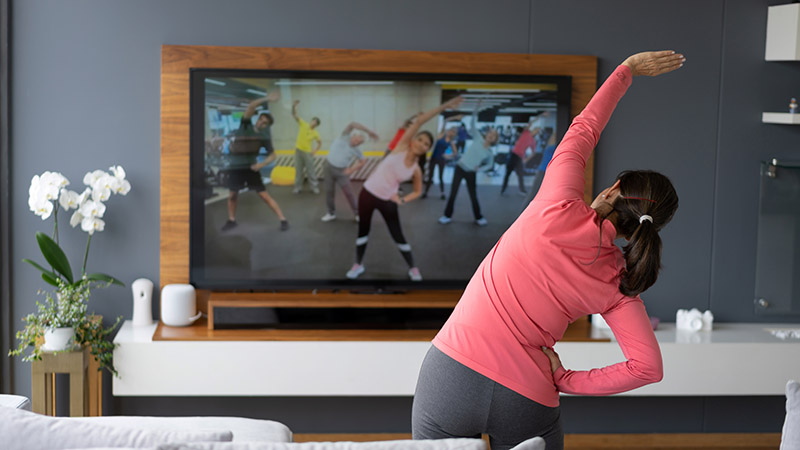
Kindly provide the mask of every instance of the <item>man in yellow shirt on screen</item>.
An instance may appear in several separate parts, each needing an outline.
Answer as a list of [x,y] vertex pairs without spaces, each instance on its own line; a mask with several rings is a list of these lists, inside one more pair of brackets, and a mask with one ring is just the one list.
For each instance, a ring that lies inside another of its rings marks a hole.
[[319,134],[316,129],[320,123],[319,118],[313,117],[309,123],[298,116],[297,111],[297,107],[300,102],[299,100],[294,100],[292,110],[292,115],[298,123],[299,127],[295,148],[295,185],[293,193],[297,194],[301,192],[305,175],[308,179],[314,194],[319,194],[318,181],[315,173],[314,162],[314,156],[320,148],[321,144],[321,140]]

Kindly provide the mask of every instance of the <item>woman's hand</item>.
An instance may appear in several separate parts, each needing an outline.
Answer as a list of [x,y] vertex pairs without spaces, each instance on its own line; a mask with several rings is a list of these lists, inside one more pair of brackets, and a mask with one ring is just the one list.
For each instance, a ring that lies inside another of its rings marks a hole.
[[676,70],[681,67],[685,61],[685,56],[670,50],[664,51],[644,52],[635,54],[627,58],[622,64],[628,66],[631,70],[633,76],[638,76],[642,75],[651,76],[655,76]]
[[553,374],[559,368],[563,366],[557,353],[551,349],[546,347],[542,347],[543,353],[547,356],[550,361],[551,370]]
[[390,200],[399,205],[403,204],[403,202],[399,195],[396,192],[390,199]]
[[265,98],[267,102],[274,102],[280,100],[281,97],[280,90],[276,89],[272,89]]
[[460,95],[458,96],[453,98],[443,104],[443,110],[446,109],[452,109],[458,107],[464,100],[464,98]]

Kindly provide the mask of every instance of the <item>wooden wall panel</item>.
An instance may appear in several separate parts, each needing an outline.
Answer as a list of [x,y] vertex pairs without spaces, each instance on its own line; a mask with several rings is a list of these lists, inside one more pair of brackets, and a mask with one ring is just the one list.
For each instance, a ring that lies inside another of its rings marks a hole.
[[[572,77],[571,116],[577,114],[589,101],[597,87],[597,59],[592,56],[429,52],[407,51],[354,50],[200,46],[178,46],[164,45],[162,49],[161,92],[161,202],[160,285],[189,282],[189,69],[194,68],[257,69],[398,72],[430,72],[432,68],[441,73],[510,74],[521,75],[564,75]],[[593,158],[587,163],[585,198],[591,202]]]

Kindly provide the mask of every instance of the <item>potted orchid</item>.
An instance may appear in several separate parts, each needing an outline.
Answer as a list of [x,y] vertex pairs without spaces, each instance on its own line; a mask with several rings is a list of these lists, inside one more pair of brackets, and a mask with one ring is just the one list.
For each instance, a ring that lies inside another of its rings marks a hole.
[[[32,178],[29,193],[29,208],[44,221],[52,215],[54,224],[52,236],[41,232],[36,232],[36,240],[46,263],[41,264],[28,259],[22,259],[41,272],[42,280],[55,288],[54,292],[39,290],[45,301],[37,301],[37,312],[24,317],[25,328],[15,333],[20,345],[9,352],[9,356],[22,355],[24,361],[39,360],[43,351],[59,351],[70,350],[75,347],[88,347],[100,366],[116,374],[112,361],[113,343],[106,338],[119,324],[121,317],[110,327],[104,328],[99,317],[87,314],[88,301],[92,288],[109,286],[113,284],[124,286],[122,282],[107,274],[85,272],[93,233],[104,231],[105,223],[102,219],[106,210],[105,202],[114,194],[126,195],[131,187],[121,166],[112,166],[109,172],[98,170],[86,173],[83,180],[86,187],[80,194],[67,188],[71,182],[58,172],[45,172]],[[74,210],[69,222],[73,228],[79,226],[88,235],[80,273],[75,275],[65,253],[59,245],[58,208],[67,212]]]

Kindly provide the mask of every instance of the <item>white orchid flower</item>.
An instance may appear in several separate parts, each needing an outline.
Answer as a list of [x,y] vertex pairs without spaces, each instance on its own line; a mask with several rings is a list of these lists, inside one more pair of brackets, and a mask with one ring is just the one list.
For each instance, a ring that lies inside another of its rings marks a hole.
[[119,184],[115,191],[114,191],[116,194],[125,195],[130,191],[131,187],[130,183],[126,180],[124,179],[120,179]]
[[55,198],[59,188],[54,186],[50,186],[45,183],[42,176],[35,175],[32,179],[29,189],[29,195],[28,204],[31,211],[40,216],[45,215],[44,219],[48,217],[52,211],[52,205],[49,206],[45,205]]
[[126,178],[126,174],[125,171],[122,167],[123,166],[116,165],[118,166],[111,166],[109,169],[112,173],[114,177],[119,179],[122,180]]
[[101,170],[96,170],[91,172],[87,172],[83,179],[83,183],[88,186],[92,186],[99,178],[105,175],[109,175],[107,173]]
[[97,217],[85,217],[81,222],[81,229],[91,235],[96,231],[103,231],[104,229],[105,222]]
[[84,217],[84,220],[90,218],[103,217],[104,213],[106,209],[105,205],[101,201],[87,200],[79,207],[80,214]]
[[93,191],[92,196],[95,201],[104,201],[108,200],[112,193],[119,191],[122,188],[121,183],[123,180],[108,174],[104,174],[96,180],[92,186]]
[[54,207],[52,202],[47,200],[42,200],[37,203],[31,205],[31,209],[37,216],[41,216],[42,220],[46,220],[50,216],[53,211]]
[[79,195],[77,192],[65,189],[63,189],[59,198],[59,203],[64,210],[68,211],[71,209],[75,209],[79,207],[79,201],[78,203]]
[[37,208],[37,207],[41,201],[37,196],[30,196],[28,202],[29,207],[30,211],[35,212],[36,212]]
[[110,198],[112,192],[109,188],[105,188],[101,187],[96,184],[92,190],[91,197],[95,202],[106,201]]
[[40,178],[37,174],[32,178],[29,190],[29,198],[28,203],[31,211],[35,211],[35,205],[39,203],[41,195],[40,196],[41,186]]
[[109,169],[113,175],[116,180],[116,184],[109,186],[113,193],[122,195],[126,195],[130,191],[131,187],[130,183],[126,179],[126,173],[123,167],[118,165],[119,166],[113,166]]
[[35,190],[35,195],[39,198],[43,198],[49,201],[58,199],[61,187],[57,180],[47,174],[50,172],[45,172],[39,179],[38,187],[36,188],[31,187],[32,190]]
[[91,198],[92,194],[92,192],[91,188],[87,187],[79,196],[77,201],[79,205],[83,205],[87,200]]
[[33,195],[34,193],[39,191],[41,184],[39,175],[34,175],[31,180],[31,183],[29,189],[29,195]]
[[57,186],[59,188],[65,187],[70,184],[67,178],[60,173],[56,172],[45,171],[40,178],[45,184]]
[[121,181],[122,180],[118,178],[107,174],[102,176],[92,185],[93,189],[99,189],[103,190],[107,189],[113,192],[118,189]]
[[79,224],[81,224],[84,218],[82,214],[81,214],[79,210],[76,210],[73,214],[70,219],[70,223],[71,227],[75,227]]

